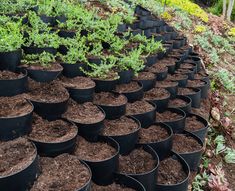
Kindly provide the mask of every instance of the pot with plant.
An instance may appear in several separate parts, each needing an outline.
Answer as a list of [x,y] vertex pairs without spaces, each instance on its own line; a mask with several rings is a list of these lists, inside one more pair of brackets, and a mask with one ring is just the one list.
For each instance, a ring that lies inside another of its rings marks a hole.
[[1,25],[0,30],[1,41],[0,42],[0,70],[6,70],[15,71],[17,67],[20,63],[21,58],[22,54],[21,46],[23,43],[23,36],[20,30],[21,24],[18,22],[9,21],[5,23],[3,24],[5,25]]
[[21,63],[23,68],[25,67],[28,73],[29,77],[38,82],[50,82],[56,79],[63,69],[62,66],[57,63],[54,55],[44,51],[43,53],[39,54],[31,54],[33,55],[27,54],[25,55]]
[[30,80],[29,83],[29,91],[26,96],[27,99],[31,101],[34,106],[34,110],[37,114],[46,119],[51,120],[57,119],[60,118],[63,113],[67,110],[67,106],[69,98],[69,94],[65,88],[57,81],[53,81],[49,83],[41,83]]
[[126,113],[127,98],[123,95],[118,93],[112,92],[114,93],[108,92],[95,93],[93,103],[99,106],[105,111],[106,115],[106,119],[116,119],[120,117]]
[[41,2],[39,5],[38,13],[42,21],[47,24],[53,27],[56,23],[54,9],[54,4],[48,1],[43,1],[45,2]]
[[1,167],[0,178],[0,186],[2,190],[14,191],[17,190],[28,190],[30,185],[33,183],[37,176],[39,172],[39,164],[36,147],[35,147],[33,143],[24,138],[19,138],[11,141],[4,142],[0,142],[1,151],[0,152],[0,160],[5,162],[3,163],[6,164]]
[[5,141],[13,139],[26,134],[30,132],[32,127],[32,117],[33,109],[34,109],[33,105],[22,97],[22,95],[16,95],[18,96],[8,97],[0,97],[0,103],[1,101],[0,108],[1,106],[0,119],[0,132],[1,130],[0,139],[1,141]]
[[112,138],[106,137],[98,137],[97,141],[95,142],[89,142],[85,139],[84,138],[79,136],[77,140],[77,146],[74,153],[78,158],[88,164],[92,172],[92,180],[95,184],[102,185],[108,185],[112,183],[113,182],[114,174],[118,169],[119,147],[118,143],[114,140]]
[[5,70],[1,71],[0,72],[0,96],[13,96],[24,93],[27,91],[28,85],[27,71],[26,70],[13,72]]
[[106,115],[104,111],[99,107],[90,102],[82,103],[84,104],[79,104],[72,100],[69,100],[68,110],[63,114],[63,117],[70,121],[74,123],[78,126],[78,134],[84,137],[88,140],[95,141],[100,133],[104,126],[104,124],[103,123]]
[[187,87],[185,88],[179,88],[178,91],[178,95],[183,95],[188,97],[191,98],[192,102],[192,107],[197,108],[199,108],[201,103],[201,90],[198,88],[193,88]]
[[133,80],[134,81],[140,82],[143,86],[143,91],[147,91],[151,89],[155,86],[156,81],[156,77],[154,73],[148,72],[141,72],[137,74],[138,75],[134,77]]

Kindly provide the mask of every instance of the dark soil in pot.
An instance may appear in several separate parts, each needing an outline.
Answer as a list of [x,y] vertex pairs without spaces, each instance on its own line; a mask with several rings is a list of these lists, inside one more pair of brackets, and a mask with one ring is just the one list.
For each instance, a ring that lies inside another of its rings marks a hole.
[[155,64],[152,66],[147,68],[146,70],[155,74],[156,74],[156,79],[157,81],[161,81],[165,79],[167,76],[168,69],[167,66],[166,66],[162,64],[157,64],[159,63]]
[[156,80],[156,75],[154,73],[148,72],[141,72],[137,75],[139,76],[134,77],[133,80],[137,81],[142,83],[143,87],[143,91],[147,91],[154,87]]
[[161,122],[165,123],[171,127],[174,133],[175,132],[182,132],[184,130],[185,124],[185,120],[186,114],[182,110],[174,108],[169,108],[163,112],[156,112],[156,120],[157,122]]
[[187,85],[188,77],[187,75],[183,74],[179,74],[175,73],[177,74],[170,75],[166,78],[169,80],[176,81],[179,83],[179,87],[185,87]]
[[93,100],[93,96],[95,87],[95,82],[89,78],[85,77],[78,76],[74,78],[70,78],[62,77],[61,79],[63,86],[68,90],[70,95],[72,99],[80,103],[89,102]]
[[185,62],[181,64],[180,67],[182,69],[190,69],[194,71],[195,74],[197,72],[197,68],[196,64],[192,63],[187,63]]
[[143,85],[139,82],[133,81],[127,84],[121,84],[116,86],[115,91],[116,92],[121,93],[126,96],[129,102],[133,102],[139,100],[141,100],[142,99],[144,95],[143,90]]
[[150,90],[146,92],[145,91],[144,98],[146,100],[151,101],[155,103],[157,107],[156,109],[160,111],[165,110],[163,109],[167,108],[170,97],[170,94],[166,89],[162,88],[154,88]]
[[210,80],[209,81],[209,76],[206,72],[202,71],[201,71],[199,72],[198,73],[194,75],[194,79],[197,80],[203,80],[207,82],[209,86]]
[[125,114],[126,110],[127,99],[124,95],[115,93],[107,92],[99,92],[101,93],[96,93],[94,96],[94,100],[93,102],[101,107],[105,111],[107,120],[108,119],[115,119]]
[[19,138],[12,141],[4,142],[0,142],[0,162],[1,160],[0,167],[0,185],[2,190],[7,190],[11,191],[20,190],[27,190],[29,185],[33,182],[36,177],[38,169],[37,151],[33,144],[26,139],[22,138]]
[[20,94],[26,92],[28,87],[27,78],[27,73],[26,71],[15,73],[10,71],[4,70],[6,71],[0,71],[0,96],[14,96],[18,94]]
[[[179,161],[172,158],[167,158],[162,161],[161,161],[159,166],[158,173],[157,183],[159,184],[168,185],[172,185],[177,184],[182,182],[186,179],[188,175],[185,172],[182,165]],[[174,188],[170,189],[173,190],[173,189]]]
[[152,103],[142,100],[141,101],[137,101],[132,103],[127,103],[126,112],[126,114],[134,117],[140,121],[141,125],[141,127],[147,127],[155,121],[155,115],[156,105]]
[[206,98],[208,97],[208,93],[209,87],[207,82],[202,80],[189,80],[187,86],[188,87],[199,88],[201,91],[201,98],[205,99]]
[[0,130],[1,132],[0,136],[0,140],[10,140],[17,137],[24,135],[30,132],[31,131],[31,127],[32,117],[33,108],[32,104],[25,100],[22,95],[16,95],[18,96],[8,97],[0,97]]
[[60,73],[62,72],[63,68],[61,65],[54,63],[53,63],[49,65],[51,66],[46,67],[39,65],[35,65],[29,66],[26,68],[28,72],[29,77],[38,82],[49,82],[55,80]]
[[158,81],[155,86],[157,88],[165,88],[169,93],[170,91],[171,97],[172,98],[173,98],[177,95],[178,91],[178,82],[167,80],[163,80],[165,81]]
[[114,182],[114,183],[111,184],[107,186],[103,186],[97,185],[93,183],[91,187],[91,190],[94,191],[135,191],[134,189],[125,187],[125,186],[118,184]]
[[200,107],[201,99],[201,90],[197,88],[179,88],[178,91],[178,95],[182,95],[190,97],[192,101],[192,107],[200,108],[198,107]]
[[183,110],[185,113],[189,113],[191,110],[191,104],[192,100],[188,97],[184,96],[180,95],[182,96],[177,95],[179,96],[176,96],[176,98],[170,100],[168,104],[168,107],[174,108],[178,108]]
[[174,72],[178,74],[183,74],[188,75],[188,79],[192,80],[193,78],[194,80],[194,74],[195,76],[194,72],[195,73],[193,69],[180,68],[176,70],[178,71]]
[[138,140],[138,133],[141,126],[139,122],[140,121],[138,121],[132,117],[123,116],[119,119],[111,120],[105,120],[104,123],[104,129],[103,129],[101,134],[104,136],[107,136],[112,138],[119,143],[120,149],[120,154],[125,154],[130,152],[135,146]]
[[77,157],[72,155],[64,154],[60,155],[55,158],[41,158],[40,161],[41,173],[38,178],[35,182],[31,190],[31,191],[46,190],[51,190],[49,189],[58,190],[76,190],[80,191],[82,190],[86,190],[89,188],[91,179],[91,174],[90,170],[87,165],[81,163]]

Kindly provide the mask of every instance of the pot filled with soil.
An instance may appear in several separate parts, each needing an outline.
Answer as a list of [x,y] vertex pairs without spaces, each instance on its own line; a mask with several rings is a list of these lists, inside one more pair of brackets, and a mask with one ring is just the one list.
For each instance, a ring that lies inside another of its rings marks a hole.
[[146,61],[147,61],[146,65],[149,67],[150,67],[157,62],[158,56],[159,55],[150,55],[146,57]]
[[77,133],[78,131],[77,127],[73,124],[64,120],[49,121],[45,120],[40,117],[36,115],[33,116],[32,131],[31,131],[28,136],[28,140],[29,139],[34,142],[40,155],[53,157],[63,153],[70,153],[74,150],[76,142]]
[[154,123],[147,128],[141,128],[139,132],[139,139],[138,143],[142,145],[148,145],[152,147],[158,155],[160,160],[164,159],[166,157],[170,154],[172,147],[172,138],[173,132],[171,128],[167,125],[163,123]]
[[82,137],[78,137],[77,146],[74,153],[79,159],[87,163],[91,169],[92,173],[92,181],[97,184],[100,185],[108,185],[112,183],[114,176],[114,172],[118,171],[119,146],[117,142],[111,138],[107,137],[98,137],[97,142],[92,142],[92,143],[87,141],[83,138]]
[[156,112],[156,120],[157,122],[161,122],[165,123],[171,127],[174,133],[176,133],[183,132],[183,131],[185,127],[185,120],[186,116],[185,112],[179,109],[173,108],[169,108],[162,112]]
[[128,115],[132,116],[138,120],[143,128],[147,127],[152,124],[155,120],[156,115],[155,117],[156,106],[153,102],[141,100],[142,101],[138,101],[131,103],[127,103],[126,111],[126,115]]
[[170,91],[171,97],[172,98],[173,98],[177,95],[178,91],[178,82],[167,80],[163,80],[165,81],[158,81],[155,85],[156,88],[163,88],[167,90],[169,93]]
[[185,68],[180,68],[176,70],[175,73],[180,74],[184,74],[188,76],[188,79],[193,80],[191,79],[195,79],[194,78],[195,73],[194,70]]
[[197,67],[197,71],[200,71],[202,66],[202,61],[200,57],[196,56],[189,55],[191,56],[186,60],[184,61],[190,63],[195,63]]
[[172,151],[173,151],[181,156],[187,163],[192,171],[197,171],[199,166],[203,150],[203,143],[200,138],[193,134],[188,132],[184,132],[184,134],[175,134],[173,137],[173,142]]
[[21,94],[16,96],[10,97],[0,97],[0,140],[5,141],[9,140],[25,135],[31,131],[32,125],[32,116],[33,110],[34,108],[32,104],[26,100],[24,98]]
[[65,77],[72,78],[76,77],[77,76],[84,76],[84,74],[81,69],[81,68],[86,69],[87,67],[85,63],[77,63],[73,64],[65,63],[61,63],[59,64],[63,67],[63,71],[62,73]]
[[178,91],[178,95],[183,95],[188,97],[191,98],[192,102],[192,107],[198,108],[200,107],[201,99],[201,90],[197,88],[179,88]]
[[167,65],[166,67],[165,65],[156,63],[157,64],[155,64],[152,66],[147,68],[146,70],[149,72],[151,72],[155,74],[156,75],[156,79],[157,81],[161,81],[165,79],[166,79],[168,71]]
[[0,184],[1,190],[14,191],[18,190],[20,191],[27,190],[29,189],[29,185],[33,183],[37,176],[38,170],[38,160],[36,147],[30,142],[26,139],[22,138],[19,138],[14,140],[6,142],[0,142],[0,160],[2,161],[0,167],[1,170],[0,175]]
[[53,189],[56,190],[68,190],[85,191],[90,189],[91,179],[91,175],[92,177],[91,171],[88,165],[81,161],[75,156],[67,154],[63,154],[54,158],[42,157],[40,160],[41,173],[38,178],[34,183],[30,191],[47,190]]
[[194,71],[194,73],[197,73],[197,65],[193,63],[187,63],[185,60],[180,66],[179,70],[180,69],[189,69]]
[[157,169],[159,164],[159,160],[158,156],[154,150],[149,146],[145,145],[146,146],[138,145],[137,144],[136,148],[126,155],[120,155],[119,160],[119,168],[118,172],[121,174],[127,175],[132,177],[142,183],[146,190],[151,191],[155,190],[154,189],[154,183],[157,176]]
[[69,98],[69,94],[65,88],[58,82],[57,81],[53,81],[49,83],[42,83],[31,81],[29,81],[29,91],[27,95],[27,99],[31,101],[34,106],[34,110],[37,114],[46,119],[51,120],[60,118],[63,113],[67,110],[67,105]]
[[170,94],[166,89],[162,88],[154,88],[150,90],[146,92],[145,91],[144,98],[144,99],[152,102],[157,106],[156,110],[158,111],[162,111],[167,108],[169,100],[170,100]]
[[189,113],[190,113],[191,109],[191,105],[192,101],[191,98],[190,98],[186,96],[179,95],[177,96],[173,99],[169,100],[168,107],[171,108],[177,108],[183,110],[186,114]]
[[106,92],[99,92],[101,93],[96,93],[94,96],[94,104],[95,104],[99,106],[104,110],[106,115],[106,119],[116,119],[120,117],[126,113],[127,98],[124,95],[116,93]]
[[135,179],[131,177],[126,175],[120,174],[115,173],[114,176],[114,180],[112,184],[104,186],[101,186],[94,183],[92,184],[91,189],[93,191],[146,191],[146,190],[142,184],[138,181]]
[[159,61],[159,65],[160,64],[167,66],[168,70],[168,73],[173,74],[175,71],[176,67],[176,63],[177,59],[176,58],[172,58],[168,57],[169,58],[165,58]]
[[133,102],[139,100],[141,100],[143,98],[144,94],[143,89],[143,85],[139,82],[133,81],[127,84],[123,84],[117,85],[114,91],[115,92],[125,95],[128,100],[128,102]]
[[189,80],[187,86],[187,87],[198,88],[201,90],[201,98],[206,99],[208,97],[208,93],[209,87],[207,82],[202,80]]
[[111,71],[110,76],[105,77],[104,79],[100,78],[93,78],[93,80],[94,80],[96,84],[95,89],[96,92],[106,92],[114,90],[118,81],[118,78],[116,73],[113,74]]
[[18,50],[7,52],[0,52],[0,70],[9,70],[14,72],[19,64],[20,64],[20,62],[22,55],[22,50],[20,49]]
[[134,72],[131,70],[123,70],[119,72],[118,73],[119,77],[118,82],[118,84],[121,84],[130,83],[134,75]]
[[172,152],[170,156],[162,161],[160,163],[158,171],[158,176],[156,180],[156,190],[161,191],[187,191],[188,189],[190,170],[188,164],[186,163],[184,159],[177,154]]
[[210,85],[210,81],[209,76],[206,72],[201,70],[201,71],[196,74],[195,73],[194,79],[197,80],[202,80],[207,82],[209,87]]
[[188,113],[190,114],[187,114],[186,119],[185,130],[194,134],[200,138],[204,143],[205,139],[207,133],[208,125],[208,121],[202,117],[198,115],[192,113]]
[[27,71],[19,72],[15,73],[10,71],[4,70],[5,71],[0,71],[0,96],[14,96],[18,94],[25,93],[27,90],[28,85],[27,76]]
[[176,73],[172,75],[169,75],[167,78],[167,80],[175,81],[178,82],[178,86],[181,87],[186,87],[188,79],[188,76],[184,74],[180,74]]
[[97,106],[90,102],[82,103],[84,104],[79,104],[72,100],[69,100],[68,109],[63,115],[63,117],[72,122],[76,124],[78,128],[78,134],[82,136],[83,136],[89,140],[96,140],[102,128],[104,127],[103,124],[105,118],[105,114],[103,110]]
[[140,82],[143,86],[143,91],[147,91],[151,89],[155,86],[156,80],[156,75],[154,73],[148,72],[141,72],[137,75],[139,76],[134,77],[133,80],[136,81]]
[[134,117],[128,116],[122,116],[121,118],[113,120],[105,120],[104,123],[104,127],[101,133],[102,136],[107,136],[112,138],[116,141],[117,141],[120,147],[120,154],[124,154],[128,153],[133,149],[134,149],[136,142],[137,144],[138,138],[138,134],[141,127],[140,122],[136,119]]
[[89,78],[80,76],[78,76],[74,78],[70,78],[62,77],[61,80],[63,85],[68,91],[72,99],[79,103],[89,102],[93,101],[93,99],[95,88],[95,82]]

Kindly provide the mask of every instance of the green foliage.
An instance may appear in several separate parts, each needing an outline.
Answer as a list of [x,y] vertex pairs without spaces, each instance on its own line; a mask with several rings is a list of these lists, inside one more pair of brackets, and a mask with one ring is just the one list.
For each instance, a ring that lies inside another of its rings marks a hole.
[[147,55],[156,53],[161,52],[166,50],[163,47],[162,43],[159,41],[155,41],[154,37],[150,38],[152,39],[148,39],[146,43],[140,46],[142,48],[143,52],[147,53]]
[[28,14],[28,22],[30,25],[30,27],[27,25],[24,26],[24,29],[27,31],[32,30],[41,31],[45,31],[49,32],[50,30],[50,29],[47,24],[43,22],[37,14],[33,11],[29,11]]
[[225,152],[225,157],[224,158],[226,163],[231,163],[235,164],[235,150],[230,148],[227,148]]
[[175,10],[175,15],[180,21],[179,23],[178,21],[176,22],[177,21],[172,22],[173,26],[178,30],[185,29],[191,29],[192,25],[192,20],[190,18],[188,13],[178,9]]
[[9,21],[4,24],[5,25],[0,25],[0,52],[5,52],[14,51],[20,48],[23,43],[23,36],[20,30],[21,24],[22,23],[18,22]]
[[215,150],[215,154],[217,155],[225,151],[226,148],[225,143],[225,139],[223,135],[219,135],[215,138],[214,142],[216,146]]
[[192,190],[195,191],[204,191],[204,187],[205,187],[208,181],[209,177],[209,175],[204,171],[203,173],[199,174],[197,174],[192,184]]
[[206,32],[207,28],[205,26],[201,25],[196,25],[194,29],[194,32],[197,33],[201,33]]
[[234,76],[227,71],[226,69],[221,69],[223,70],[219,70],[217,74],[217,76],[225,88],[227,90],[233,93],[235,93],[235,76]]

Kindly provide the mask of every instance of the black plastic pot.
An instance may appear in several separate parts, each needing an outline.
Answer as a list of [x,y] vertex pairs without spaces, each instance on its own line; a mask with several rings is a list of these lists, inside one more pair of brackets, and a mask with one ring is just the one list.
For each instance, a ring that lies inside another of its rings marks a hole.
[[5,70],[16,71],[17,66],[20,64],[21,56],[22,58],[22,53],[21,49],[19,50],[8,52],[0,52],[0,70]]
[[[195,87],[201,90],[201,97],[202,99],[206,99],[208,96],[208,92],[210,87],[209,87],[207,82],[202,80],[201,81],[205,82],[205,84],[197,87]],[[189,85],[188,87],[190,87]]]
[[100,185],[108,185],[112,183],[114,178],[114,172],[117,172],[118,168],[119,148],[119,146],[117,142],[111,138],[107,137],[101,137],[99,136],[97,140],[99,142],[103,142],[108,144],[114,148],[116,149],[116,153],[111,157],[101,161],[92,161],[80,159],[83,161],[89,166],[92,172],[92,181],[97,184]]
[[132,30],[130,31],[132,35],[135,35],[133,36],[140,34],[141,35],[142,34],[142,30],[140,29],[134,29],[136,30]]
[[34,106],[34,112],[35,112],[43,118],[44,118],[48,120],[55,120],[61,117],[62,114],[67,110],[68,102],[69,97],[67,100],[61,102],[53,103],[42,102],[33,100],[30,100]]
[[123,155],[127,154],[132,150],[134,149],[137,142],[138,142],[138,139],[139,135],[138,137],[139,130],[141,127],[141,125],[139,121],[133,117],[129,116],[126,117],[133,119],[136,123],[138,123],[139,128],[134,131],[128,134],[123,135],[111,136],[107,136],[105,137],[110,137],[114,139],[119,145],[120,146],[120,150],[119,153]]
[[65,38],[74,38],[76,36],[76,32],[72,31],[62,30],[61,29],[58,33],[59,36]]
[[168,68],[166,71],[162,71],[162,72],[155,73],[156,75],[156,80],[158,81],[162,81],[167,78],[168,70]]
[[16,138],[27,134],[31,131],[32,127],[32,115],[34,108],[32,104],[30,103],[32,107],[32,110],[28,113],[19,116],[13,117],[0,117],[0,141],[6,141],[11,140]]
[[[76,135],[72,138],[63,142],[45,142],[37,140],[32,139],[29,137],[27,138],[31,141],[36,145],[37,149],[38,152],[40,156],[50,157],[54,157],[64,153],[72,153],[74,150],[76,145],[77,137],[77,132]],[[75,124],[74,126],[76,127]]]
[[138,191],[146,191],[146,190],[142,184],[137,180],[129,176],[121,174],[114,173],[114,182],[120,185],[122,185],[128,188],[131,188]]
[[[184,62],[186,63],[182,63],[180,66],[180,68],[186,69],[190,69],[194,71],[194,73],[197,73],[197,65],[194,63],[190,63],[187,61]],[[192,65],[192,67],[190,68],[185,68],[184,64],[188,64]]]
[[136,148],[140,148],[141,147],[147,152],[152,155],[153,159],[156,160],[156,165],[151,171],[143,173],[137,174],[124,173],[120,172],[117,174],[127,175],[132,177],[139,181],[139,182],[143,184],[143,185],[147,191],[154,191],[154,184],[156,179],[158,166],[159,166],[159,159],[157,154],[150,146],[146,145],[136,145]]
[[70,121],[75,124],[78,128],[78,134],[83,137],[90,141],[97,141],[98,135],[99,135],[101,131],[104,126],[105,113],[101,107],[98,108],[102,111],[103,115],[104,113],[104,119],[103,117],[100,121],[93,123],[81,123],[72,119],[67,118],[68,121]]
[[[27,71],[23,70],[23,72],[21,73],[25,74],[21,77],[16,79],[0,80],[0,96],[14,96],[19,94],[24,93],[27,91],[28,86],[27,75]],[[19,73],[21,72],[16,72]]]
[[195,135],[189,132],[185,131],[184,130],[183,134],[190,137],[194,138],[201,146],[201,149],[197,151],[195,151],[184,153],[177,153],[175,150],[174,152],[181,156],[187,163],[188,164],[191,171],[197,171],[200,164],[201,157],[203,152],[203,143],[201,139]]
[[143,113],[138,114],[134,114],[130,115],[132,116],[138,120],[141,124],[141,127],[144,128],[145,128],[149,126],[153,123],[155,122],[156,117],[155,113],[156,109],[156,107],[155,103],[154,103],[150,101],[148,101],[150,104],[154,106],[154,109],[150,111]]
[[191,107],[192,101],[190,97],[181,95],[178,95],[174,98],[179,99],[180,99],[186,102],[187,102],[187,104],[183,106],[179,107],[175,107],[171,106],[171,108],[177,108],[183,110],[186,114],[191,112]]
[[145,19],[147,20],[141,20],[139,24],[140,29],[146,29],[154,27],[154,21],[149,19]]
[[59,76],[63,69],[61,66],[61,69],[51,71],[49,70],[37,69],[33,69],[27,68],[27,71],[30,78],[38,82],[42,82],[46,83],[50,82],[54,80]]
[[187,62],[194,63],[195,63],[197,67],[197,71],[200,71],[202,66],[202,61],[200,57],[194,56],[192,56],[188,58],[187,61]]
[[54,55],[58,52],[57,51],[55,48],[51,47],[43,47],[45,48],[30,46],[32,47],[23,47],[24,53],[27,54],[40,54],[44,52],[44,51],[50,53]]
[[72,88],[65,88],[67,89],[69,93],[71,98],[77,102],[80,103],[91,102],[93,101],[93,97],[95,90],[95,86],[93,87],[84,89]]
[[199,54],[195,52],[192,52],[188,55],[190,56],[194,56],[199,57]]
[[188,79],[188,78],[187,74],[186,77],[181,79],[176,79],[172,80],[178,82],[178,86],[181,87],[186,87]]
[[194,131],[189,131],[199,137],[202,141],[203,143],[205,140],[205,139],[209,125],[208,126],[208,121],[201,116],[197,115],[193,113],[190,113],[186,115],[186,119],[187,117],[191,117],[195,116],[197,119],[199,121],[203,123],[205,127],[201,129]]
[[51,26],[55,26],[56,24],[56,22],[55,17],[53,17],[45,15],[40,15],[40,19],[45,23],[50,25]]
[[[117,105],[113,106],[109,105],[105,105],[97,104],[98,105],[103,109],[106,115],[106,119],[115,119],[119,118],[123,115],[125,115],[126,111],[127,97],[126,99],[126,103],[125,103],[121,105]],[[120,95],[117,93],[113,92],[113,94],[115,94]]]
[[142,143],[140,144],[143,145],[148,145],[152,147],[155,151],[159,157],[160,160],[162,160],[167,157],[171,153],[172,145],[172,140],[173,132],[171,128],[167,125],[163,123],[158,122],[160,123],[155,122],[155,123],[151,124],[154,125],[161,126],[163,128],[167,131],[169,136],[165,139],[158,142]]
[[185,94],[184,96],[190,97],[192,101],[192,107],[197,108],[201,107],[200,106],[201,100],[201,90],[197,88],[190,88],[192,89],[196,92],[192,94]]
[[119,32],[125,32],[127,28],[127,26],[124,22],[123,24],[119,24],[117,30]]
[[171,158],[172,158],[180,162],[182,165],[184,171],[187,175],[187,178],[181,182],[176,184],[160,184],[156,183],[155,188],[156,191],[186,191],[188,190],[189,180],[190,170],[188,165],[184,159],[180,156],[177,154],[173,152],[172,151]]
[[169,96],[165,97],[167,98],[160,99],[156,98],[152,100],[148,100],[152,102],[156,105],[156,111],[162,111],[166,109],[168,105],[168,103],[170,99],[170,93]]
[[147,66],[151,66],[157,62],[157,59],[158,55],[150,55],[146,58],[147,62]]
[[96,84],[95,89],[96,92],[101,92],[103,91],[108,92],[114,90],[116,85],[118,81],[117,79],[105,80],[94,78],[92,79],[94,80]]
[[195,71],[192,69],[178,69],[175,73],[183,74],[187,75],[189,80],[193,80],[194,79]]
[[[172,129],[174,133],[178,133],[183,132],[185,127],[185,123],[186,115],[184,111],[180,109],[172,108],[168,108],[164,111],[168,111],[176,113],[181,115],[182,116],[181,118],[170,121],[160,121],[170,126]],[[158,122],[157,118],[156,121]]]
[[134,75],[134,72],[131,70],[125,70],[118,72],[119,77],[118,82],[118,84],[121,84],[130,83],[130,82],[132,79]]
[[142,80],[135,80],[139,82],[143,85],[143,91],[147,91],[151,89],[155,86],[156,81],[155,77],[154,79]]
[[56,16],[55,18],[56,24],[63,23],[64,23],[68,20],[67,19],[65,15],[59,15],[61,16]]
[[[31,164],[28,166],[26,168],[7,176],[1,176],[0,179],[0,187],[2,191],[24,191],[29,189],[29,185],[33,184],[39,172],[39,162],[37,154],[37,150]],[[34,145],[35,149],[36,151],[36,147]]]
[[81,69],[81,68],[85,69],[87,68],[86,64],[82,63],[71,64],[65,63],[61,63],[62,68],[63,66],[63,70],[62,74],[67,77],[70,78],[72,78],[78,76],[84,76],[84,74]]
[[181,41],[179,40],[174,40],[173,43],[173,49],[179,49],[181,46]]

